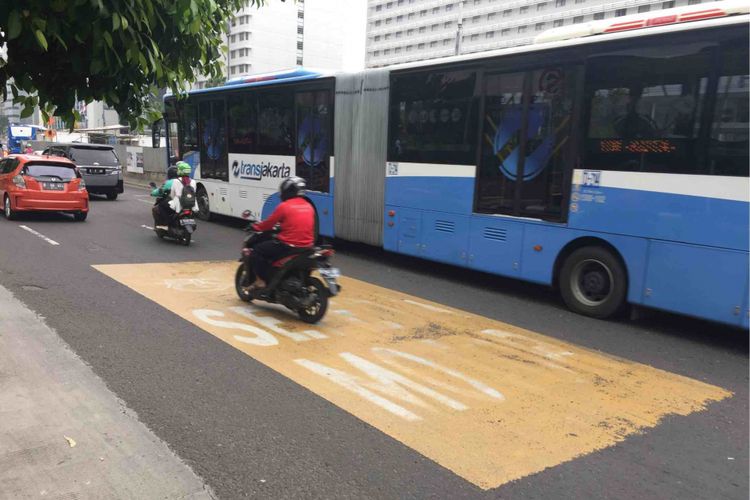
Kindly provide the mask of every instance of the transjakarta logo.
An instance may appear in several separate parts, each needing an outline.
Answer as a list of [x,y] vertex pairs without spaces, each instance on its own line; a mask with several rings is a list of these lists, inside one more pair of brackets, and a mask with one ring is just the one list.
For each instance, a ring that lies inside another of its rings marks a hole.
[[284,163],[280,165],[274,165],[270,162],[250,163],[243,160],[239,162],[235,160],[232,165],[232,170],[234,177],[247,180],[260,180],[263,178],[287,178],[291,176],[291,168]]

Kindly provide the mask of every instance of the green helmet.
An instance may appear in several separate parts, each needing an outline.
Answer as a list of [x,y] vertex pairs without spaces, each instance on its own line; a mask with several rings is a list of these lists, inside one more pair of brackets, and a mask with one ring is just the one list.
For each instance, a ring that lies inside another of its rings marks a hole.
[[183,161],[179,161],[176,165],[177,169],[177,175],[180,177],[184,176],[188,176],[191,174],[191,170],[192,170],[189,164]]

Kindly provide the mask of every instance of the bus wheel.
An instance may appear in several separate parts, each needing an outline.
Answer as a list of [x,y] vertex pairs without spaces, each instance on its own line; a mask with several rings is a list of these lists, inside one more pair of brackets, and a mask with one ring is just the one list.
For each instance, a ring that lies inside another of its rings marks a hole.
[[207,192],[204,187],[200,186],[197,190],[198,218],[205,221],[209,221],[211,218],[209,199]]
[[624,267],[618,258],[605,248],[596,246],[590,246],[577,249],[566,258],[561,269],[559,282],[561,295],[567,306],[575,312],[592,317],[604,319],[612,316],[619,312],[624,306],[627,292],[627,277]]

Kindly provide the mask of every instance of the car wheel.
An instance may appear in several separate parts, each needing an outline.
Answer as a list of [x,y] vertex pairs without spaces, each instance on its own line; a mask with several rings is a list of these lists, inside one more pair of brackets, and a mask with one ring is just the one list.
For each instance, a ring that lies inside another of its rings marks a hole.
[[624,266],[614,254],[605,248],[597,246],[590,246],[577,249],[566,258],[560,271],[560,293],[567,306],[575,312],[592,317],[604,319],[613,316],[621,310],[625,303],[627,291],[627,275]]
[[118,198],[118,194],[116,193],[107,193],[106,196],[108,200],[113,201],[117,199]]
[[74,217],[75,221],[83,222],[84,221],[87,219],[87,213],[89,212],[78,212],[74,214]]
[[211,217],[209,198],[206,190],[202,186],[198,188],[196,195],[198,206],[198,218],[205,221],[210,221]]
[[12,208],[11,201],[9,195],[6,194],[4,198],[4,214],[6,219],[9,220],[14,220],[16,217],[16,213]]

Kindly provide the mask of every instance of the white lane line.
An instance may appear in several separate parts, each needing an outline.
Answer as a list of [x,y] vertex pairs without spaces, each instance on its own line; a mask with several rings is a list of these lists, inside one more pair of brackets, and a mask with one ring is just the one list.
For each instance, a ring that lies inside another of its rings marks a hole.
[[152,206],[153,204],[153,202],[147,200],[141,199],[135,199],[135,201],[138,201]]
[[141,225],[141,227],[151,230],[154,230],[154,227],[153,227],[146,225]]
[[33,234],[42,239],[51,245],[55,246],[59,246],[59,243],[49,238],[29,227],[24,225],[19,225],[19,227]]
[[434,306],[407,299],[403,299],[404,302],[413,305],[426,309],[430,311],[444,313],[449,314],[453,314],[452,311]]

